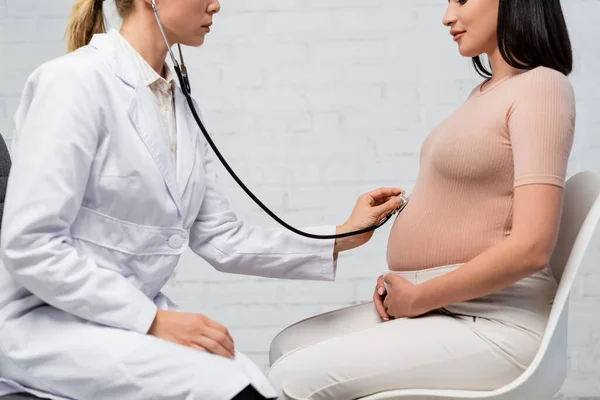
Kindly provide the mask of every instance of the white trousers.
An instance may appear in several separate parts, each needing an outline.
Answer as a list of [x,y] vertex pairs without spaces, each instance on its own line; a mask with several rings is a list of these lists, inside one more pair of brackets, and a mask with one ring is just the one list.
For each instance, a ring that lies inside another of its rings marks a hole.
[[[273,341],[270,351],[271,368],[267,375],[280,395],[280,400],[351,400],[388,390],[415,388],[489,390],[503,386],[518,377],[530,363],[538,350],[556,290],[556,282],[547,270],[519,282],[499,293],[472,301],[453,305],[414,319],[400,319],[382,322],[372,302],[335,311],[304,320],[282,331]],[[399,274],[415,284],[434,278],[460,266],[456,265]]]

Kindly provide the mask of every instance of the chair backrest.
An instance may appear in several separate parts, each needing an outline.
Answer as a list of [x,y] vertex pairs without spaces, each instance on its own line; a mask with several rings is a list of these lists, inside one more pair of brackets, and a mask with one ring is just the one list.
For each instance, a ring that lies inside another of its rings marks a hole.
[[[550,262],[551,269],[557,281],[561,282],[563,278],[563,274],[569,262],[569,258],[574,249],[575,243],[587,218],[592,220],[593,229],[597,223],[599,215],[589,215],[600,194],[600,174],[590,171],[586,171],[577,174],[570,178],[566,183],[564,204],[562,214],[560,230],[556,246]],[[570,272],[569,276],[564,278],[574,278],[577,270]],[[580,238],[586,241],[585,248],[591,238]]]
[[[11,160],[10,155],[5,142],[1,134],[0,136],[0,225],[1,223],[3,214],[4,206],[8,177],[10,171],[11,165]],[[1,224],[0,227],[1,230]]]
[[566,182],[565,197],[558,240],[550,262],[551,268],[559,284],[542,342],[535,358],[525,372],[510,384],[490,394],[489,398],[496,400],[512,400],[536,397],[531,394],[539,394],[544,391],[551,396],[559,390],[566,377],[568,345],[568,302],[575,279],[583,261],[585,254],[600,220],[600,174],[588,170],[575,175]]

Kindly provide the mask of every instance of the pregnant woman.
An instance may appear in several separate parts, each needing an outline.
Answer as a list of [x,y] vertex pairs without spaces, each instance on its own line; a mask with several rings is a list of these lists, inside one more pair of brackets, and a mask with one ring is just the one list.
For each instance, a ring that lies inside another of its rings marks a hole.
[[[354,399],[385,390],[411,388],[491,390],[513,381],[529,366],[539,347],[557,287],[548,265],[557,238],[568,161],[573,141],[575,118],[574,92],[566,76],[572,71],[572,55],[569,37],[559,0],[450,0],[443,20],[463,56],[472,57],[477,71],[487,79],[474,89],[463,104],[429,134],[421,150],[419,175],[408,207],[397,217],[389,239],[387,258],[389,269],[377,281],[373,302],[320,315],[289,327],[277,336],[271,346],[271,369],[268,375],[282,399]],[[488,69],[479,57],[485,53],[491,62]]]

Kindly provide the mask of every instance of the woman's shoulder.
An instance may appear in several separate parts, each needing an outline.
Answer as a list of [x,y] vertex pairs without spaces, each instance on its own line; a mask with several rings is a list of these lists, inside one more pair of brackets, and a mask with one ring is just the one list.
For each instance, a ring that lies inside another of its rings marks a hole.
[[[506,79],[494,86],[499,86],[500,90],[493,90],[500,96],[506,97],[515,100],[521,97],[542,96],[549,95],[573,96],[573,88],[571,83],[567,76],[560,72],[551,68],[541,66],[532,69],[523,71]],[[485,87],[489,80],[487,79],[476,85],[471,91],[468,97],[469,98],[488,92],[490,88]]]
[[562,116],[573,125],[576,112],[576,100],[574,91],[570,81],[567,76],[556,70],[545,67],[539,67],[520,74],[513,79],[513,84],[506,88],[510,95],[510,101],[509,114],[512,116],[518,109],[526,110],[518,115],[527,115],[527,118],[533,117],[533,113],[539,113],[539,115],[552,116]]
[[561,72],[551,68],[541,66],[521,73],[514,80],[515,87],[512,88],[516,94],[529,96],[533,95],[542,96],[573,96],[573,87],[568,77]]

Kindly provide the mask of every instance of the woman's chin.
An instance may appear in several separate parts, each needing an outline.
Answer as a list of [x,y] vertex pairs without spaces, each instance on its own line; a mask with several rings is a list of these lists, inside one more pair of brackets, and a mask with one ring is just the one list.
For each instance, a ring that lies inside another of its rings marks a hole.
[[458,49],[461,56],[470,58],[477,57],[483,53],[480,49],[476,49],[471,46],[469,46],[465,44],[460,44],[459,42]]
[[461,56],[470,58],[475,57],[477,56],[476,52],[473,52],[472,50],[465,46],[460,46],[459,44],[459,49],[458,49]]
[[192,38],[191,38],[180,44],[191,47],[199,47],[203,45],[205,41],[205,33],[200,34],[202,35],[198,35]]

